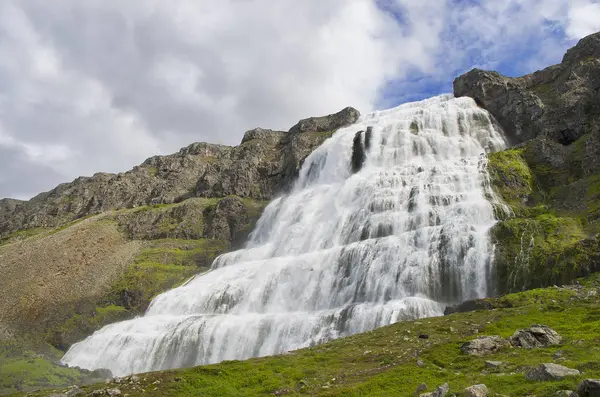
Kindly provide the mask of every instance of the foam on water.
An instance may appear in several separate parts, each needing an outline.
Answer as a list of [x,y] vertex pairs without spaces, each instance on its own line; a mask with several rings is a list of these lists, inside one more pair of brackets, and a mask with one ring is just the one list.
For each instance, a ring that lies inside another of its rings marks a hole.
[[[307,158],[292,193],[273,201],[265,210],[245,249],[223,255],[216,260],[211,271],[155,298],[143,317],[107,326],[71,348],[63,358],[63,363],[90,369],[107,368],[119,375],[275,354],[409,319],[441,315],[446,305],[487,295],[493,252],[488,233],[495,221],[488,181],[486,152],[502,149],[505,145],[501,132],[495,128],[487,112],[477,107],[471,98],[438,97],[363,116],[356,124],[340,130]],[[352,174],[351,159],[355,134],[372,126],[364,165],[358,173]]]

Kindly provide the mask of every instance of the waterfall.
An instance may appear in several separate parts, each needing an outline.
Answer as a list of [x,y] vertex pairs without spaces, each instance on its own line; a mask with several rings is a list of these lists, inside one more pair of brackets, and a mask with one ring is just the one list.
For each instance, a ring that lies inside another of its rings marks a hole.
[[143,317],[106,326],[70,349],[63,358],[63,363],[88,369],[107,368],[119,375],[270,355],[309,346],[408,319],[442,315],[446,305],[487,295],[493,252],[488,233],[495,221],[493,205],[485,198],[490,196],[486,153],[504,148],[505,142],[487,112],[477,107],[472,98],[437,97],[362,116],[356,124],[341,129],[306,159],[295,186],[290,193],[271,202],[265,210],[245,249],[223,255],[216,259],[210,272],[199,275],[184,285],[157,296]]

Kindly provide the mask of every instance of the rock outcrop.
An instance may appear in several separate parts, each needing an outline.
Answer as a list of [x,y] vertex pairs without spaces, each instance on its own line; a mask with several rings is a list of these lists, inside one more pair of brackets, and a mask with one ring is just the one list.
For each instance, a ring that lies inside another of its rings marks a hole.
[[151,157],[128,172],[116,174],[98,173],[91,177],[80,177],[69,183],[61,184],[51,191],[41,194],[26,202],[8,199],[0,200],[0,238],[19,230],[60,226],[79,218],[111,210],[149,205],[178,203],[193,197],[219,198],[231,195],[258,200],[267,200],[288,188],[296,176],[305,158],[337,129],[355,122],[360,114],[354,108],[346,108],[333,115],[302,120],[288,132],[256,128],[245,133],[242,143],[237,147],[200,143],[194,143],[171,155]]
[[556,364],[552,363],[544,363],[537,368],[526,373],[525,378],[532,381],[542,381],[561,380],[567,377],[578,376],[580,375],[580,371]]
[[454,92],[456,96],[468,96],[474,98],[480,105],[492,113],[506,132],[511,143],[518,144],[539,137],[547,137],[566,145],[589,133],[596,135],[600,132],[600,75],[600,32],[583,39],[573,48],[566,53],[561,63],[519,78],[511,78],[492,72],[475,69],[454,80]]
[[544,325],[534,325],[530,328],[517,330],[510,339],[511,344],[516,347],[520,347],[528,349],[537,348],[544,348],[560,344],[563,338],[555,331],[549,327]]
[[499,336],[481,336],[462,345],[460,349],[463,354],[478,356],[482,356],[499,352],[506,349],[510,347],[510,343]]

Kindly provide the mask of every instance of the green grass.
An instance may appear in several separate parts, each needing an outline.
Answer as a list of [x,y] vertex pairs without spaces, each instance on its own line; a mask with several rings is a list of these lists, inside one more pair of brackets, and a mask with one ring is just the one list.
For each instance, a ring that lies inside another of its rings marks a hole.
[[[448,316],[395,324],[384,328],[279,356],[229,362],[213,365],[141,375],[144,393],[127,385],[114,385],[130,396],[262,396],[272,395],[369,396],[411,396],[421,383],[427,383],[429,392],[448,381],[451,393],[461,396],[465,387],[481,383],[486,384],[493,395],[522,396],[552,396],[558,389],[574,390],[582,378],[600,378],[600,296],[588,294],[600,287],[600,277],[596,276],[581,282],[581,289],[548,288],[510,295],[492,300],[497,309],[455,314]],[[509,338],[517,329],[525,328],[538,323],[550,326],[564,337],[562,345],[548,348],[529,350],[514,348],[484,357],[465,356],[460,351],[461,344],[480,335],[498,335]],[[581,376],[560,381],[536,382],[525,380],[524,372],[542,363],[555,361],[554,356],[560,350],[563,358],[556,362],[583,372]],[[487,369],[485,360],[503,361],[505,365],[499,369]],[[417,337],[424,332],[430,339],[422,340]],[[106,385],[86,388],[88,392]],[[422,367],[417,366],[417,360],[424,362]],[[46,391],[33,396],[49,395]]]

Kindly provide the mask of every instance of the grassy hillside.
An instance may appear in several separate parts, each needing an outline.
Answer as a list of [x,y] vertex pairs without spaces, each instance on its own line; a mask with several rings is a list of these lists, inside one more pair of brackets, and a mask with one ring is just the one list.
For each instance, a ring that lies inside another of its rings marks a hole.
[[[100,390],[117,388],[124,396],[278,396],[289,395],[350,396],[411,396],[423,382],[431,391],[448,381],[450,394],[462,395],[464,388],[476,384],[486,384],[492,396],[553,396],[558,390],[574,390],[583,378],[600,378],[600,274],[571,286],[539,289],[485,301],[493,309],[466,313],[456,313],[448,316],[395,324],[378,330],[279,356],[223,363],[216,365],[146,374],[124,379],[109,385],[103,384],[83,388],[84,395]],[[462,344],[480,335],[498,335],[508,338],[518,329],[529,327],[534,324],[546,324],[564,337],[561,346],[530,350],[514,348],[484,357],[466,356],[459,351]],[[525,380],[524,372],[541,364],[553,362],[580,370],[581,376],[558,381],[538,382]],[[499,368],[489,368],[485,361],[503,361]],[[50,396],[52,392],[44,391],[30,394],[30,396]]]

